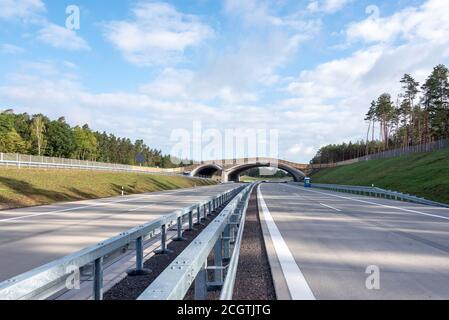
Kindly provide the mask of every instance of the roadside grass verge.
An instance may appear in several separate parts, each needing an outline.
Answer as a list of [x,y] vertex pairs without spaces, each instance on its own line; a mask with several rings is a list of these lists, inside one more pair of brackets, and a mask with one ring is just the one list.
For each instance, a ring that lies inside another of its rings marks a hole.
[[94,171],[47,169],[24,169],[0,167],[0,209],[7,209],[43,205],[59,202],[111,197],[120,195],[123,187],[125,194],[133,194],[176,189],[215,184],[217,182],[189,178],[182,176],[172,176],[132,173],[125,173]]
[[398,191],[424,197],[430,200],[449,203],[449,150],[442,150],[433,152],[417,154],[388,159],[366,161],[350,165],[333,168],[319,170],[311,175],[312,183],[335,184],[369,186],[373,184],[377,187]]

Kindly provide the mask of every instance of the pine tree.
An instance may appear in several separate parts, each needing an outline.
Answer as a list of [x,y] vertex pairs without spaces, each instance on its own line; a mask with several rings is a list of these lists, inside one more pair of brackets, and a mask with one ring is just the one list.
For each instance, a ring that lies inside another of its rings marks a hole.
[[402,85],[402,92],[399,96],[403,99],[400,103],[400,109],[401,123],[404,129],[403,131],[404,135],[403,140],[404,147],[409,145],[410,143],[413,144],[413,135],[410,127],[410,123],[413,123],[413,118],[414,102],[419,92],[419,84],[410,74],[405,74],[400,82]]
[[448,78],[449,74],[449,70],[443,65],[439,65],[434,68],[432,73],[428,78],[422,87],[423,93],[423,103],[428,114],[428,117],[426,125],[431,127],[427,130],[426,130],[432,139],[435,140],[449,137],[449,82]]

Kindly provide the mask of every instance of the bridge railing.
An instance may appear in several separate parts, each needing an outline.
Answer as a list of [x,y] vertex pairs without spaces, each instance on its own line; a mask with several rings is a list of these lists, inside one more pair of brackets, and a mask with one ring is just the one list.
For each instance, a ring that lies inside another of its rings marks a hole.
[[[193,283],[194,285],[194,295],[196,300],[206,300],[208,288],[221,289],[220,299],[225,300],[232,299],[237,268],[247,208],[250,196],[255,184],[246,186],[243,191],[230,202],[226,207],[201,233],[152,283],[137,299],[142,300],[182,300]],[[208,261],[213,251],[213,265],[208,265]],[[223,265],[223,261],[228,261],[228,265]],[[210,278],[208,271],[213,272]]]
[[414,203],[427,205],[441,207],[445,207],[449,208],[449,204],[446,204],[429,200],[416,196],[395,191],[382,189],[377,187],[355,186],[342,185],[328,184],[319,184],[313,183],[311,187],[317,188],[340,192],[356,194],[370,196],[395,200],[410,202]]
[[187,217],[190,230],[192,228],[195,217],[198,223],[201,218],[206,216],[212,211],[241,193],[243,186],[237,186],[231,190],[190,206],[129,230],[95,245],[22,274],[0,283],[0,300],[29,300],[46,299],[58,293],[68,289],[67,284],[76,275],[88,273],[93,277],[93,297],[100,301],[103,296],[103,270],[106,263],[131,249],[135,251],[136,259],[135,272],[143,271],[143,258],[144,242],[160,235],[161,244],[160,251],[166,251],[166,230],[172,226],[177,225],[178,238],[182,236],[183,223]]

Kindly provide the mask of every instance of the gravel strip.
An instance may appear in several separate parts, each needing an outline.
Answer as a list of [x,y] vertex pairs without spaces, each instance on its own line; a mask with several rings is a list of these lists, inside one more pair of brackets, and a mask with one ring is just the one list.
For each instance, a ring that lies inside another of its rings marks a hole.
[[215,217],[220,212],[224,209],[227,203],[219,208],[209,216],[207,220],[201,222],[205,225],[199,226],[195,226],[195,230],[191,231],[186,231],[182,234],[186,241],[173,241],[167,245],[167,248],[173,252],[161,255],[154,255],[144,263],[144,267],[153,271],[148,275],[142,276],[128,276],[114,286],[104,294],[104,300],[135,300],[170,264],[201,232]]
[[240,255],[235,284],[233,300],[276,300],[276,296],[263,236],[259,215],[257,197],[257,190],[254,189],[249,202],[246,217],[245,227],[240,251]]

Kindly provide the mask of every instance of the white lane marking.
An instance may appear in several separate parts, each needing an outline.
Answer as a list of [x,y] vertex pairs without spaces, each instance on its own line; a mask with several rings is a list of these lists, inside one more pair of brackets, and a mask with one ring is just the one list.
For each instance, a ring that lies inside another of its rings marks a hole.
[[334,210],[340,212],[341,212],[341,210],[331,206],[321,203],[320,204],[320,205]]
[[339,198],[344,199],[350,200],[363,203],[370,204],[374,205],[391,209],[394,209],[403,211],[422,215],[432,217],[438,218],[446,220],[449,220],[449,217],[441,216],[439,215],[426,213],[414,210],[399,207],[388,205],[381,204],[369,201],[353,198],[336,195],[312,190],[307,190],[309,189],[304,188],[305,191],[321,194]]
[[61,213],[78,210],[89,208],[97,207],[126,202],[128,202],[132,200],[138,200],[146,198],[147,197],[141,197],[137,198],[134,198],[123,200],[114,201],[105,203],[99,203],[90,205],[82,206],[71,208],[63,209],[52,211],[39,213],[35,213],[17,217],[12,218],[8,218],[0,220],[0,223],[4,222],[8,222],[15,221],[32,217]]
[[148,194],[145,196],[140,197],[136,197],[103,203],[99,203],[71,208],[63,209],[52,211],[39,213],[35,213],[16,217],[12,218],[0,219],[0,223],[15,221],[38,216],[49,215],[61,213],[78,210],[95,207],[104,206],[136,200],[139,200],[147,198],[150,196],[169,195],[181,192],[187,190],[183,189],[171,191],[163,194]]
[[260,186],[258,188],[258,196],[260,207],[262,210],[273,244],[275,250],[277,255],[291,296],[293,300],[314,300],[316,299],[309,286],[303,274],[297,264],[293,256],[275,223],[261,193]]

